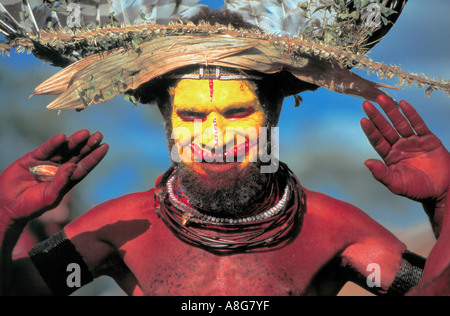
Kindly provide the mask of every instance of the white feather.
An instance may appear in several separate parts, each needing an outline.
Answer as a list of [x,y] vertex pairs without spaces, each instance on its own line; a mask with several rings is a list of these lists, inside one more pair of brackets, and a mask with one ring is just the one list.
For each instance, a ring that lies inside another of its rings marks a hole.
[[[302,32],[307,26],[316,25],[319,29],[324,26],[324,21],[331,21],[337,12],[328,13],[320,7],[327,5],[336,5],[340,0],[225,0],[223,8],[241,14],[246,21],[274,33],[281,34],[287,34],[295,36]],[[199,0],[66,0],[68,4],[73,3],[79,6],[80,12],[79,20],[82,26],[89,26],[102,25],[110,23],[112,14],[117,22],[126,24],[137,22],[149,21],[164,24],[171,20],[190,18],[201,10],[204,5],[199,4]],[[28,32],[39,34],[39,30],[48,26],[57,27],[67,27],[68,19],[73,12],[65,11],[63,5],[54,8],[56,2],[45,3],[48,0],[1,0],[0,9],[0,31],[4,34],[13,36],[21,33]],[[405,4],[406,0],[381,0],[383,4],[393,9]],[[307,2],[311,7],[309,20],[304,17],[303,11],[299,6]],[[353,5],[353,1],[345,0],[348,5]],[[370,0],[371,4],[377,0]],[[52,10],[56,8],[56,13]],[[317,13],[313,10],[318,9]]]
[[184,0],[179,4],[177,14],[183,19],[187,19],[195,15],[200,12],[200,11],[203,7],[207,7],[204,5],[200,5],[198,4],[199,0]]
[[4,4],[0,3],[0,30],[1,30],[3,34],[8,35],[15,34],[17,30],[21,28],[20,24],[17,21],[8,11],[3,5]]
[[260,27],[262,27],[268,23],[267,18],[267,9],[265,5],[265,1],[253,0],[225,0],[225,4],[224,8],[230,11],[238,12],[242,16],[245,21]]

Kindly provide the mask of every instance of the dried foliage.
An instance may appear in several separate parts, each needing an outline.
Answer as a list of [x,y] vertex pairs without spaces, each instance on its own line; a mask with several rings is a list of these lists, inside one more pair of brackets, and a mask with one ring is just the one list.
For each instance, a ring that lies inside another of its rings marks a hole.
[[[298,85],[305,82],[340,93],[353,95],[372,100],[384,92],[379,89],[392,87],[366,80],[349,70],[355,66],[370,73],[376,73],[380,79],[398,78],[400,87],[415,85],[426,90],[427,95],[438,89],[450,95],[450,85],[448,81],[404,72],[398,67],[376,63],[364,55],[380,36],[380,30],[385,33],[392,21],[388,18],[399,13],[392,8],[401,10],[406,1],[384,1],[375,5],[381,10],[380,25],[365,24],[368,18],[367,8],[375,3],[370,0],[356,0],[282,1],[277,0],[251,1],[230,0],[225,2],[227,9],[241,13],[245,22],[253,23],[254,27],[238,28],[238,24],[211,24],[200,18],[193,18],[196,22],[179,20],[164,25],[149,23],[146,17],[156,11],[165,12],[162,16],[166,18],[169,12],[179,17],[187,12],[205,13],[195,0],[178,1],[154,1],[141,12],[122,11],[122,23],[114,16],[109,16],[111,23],[100,27],[61,28],[56,32],[53,18],[58,16],[55,10],[50,16],[50,28],[37,30],[27,19],[17,22],[4,6],[0,5],[0,14],[6,22],[0,23],[0,30],[6,34],[6,40],[0,44],[0,51],[7,53],[13,47],[20,51],[32,52],[38,57],[65,68],[36,88],[34,95],[47,94],[60,95],[48,107],[52,109],[83,108],[109,99],[119,94],[125,94],[127,99],[136,104],[133,90],[152,79],[184,66],[195,64],[211,64],[271,74],[286,70],[293,74],[298,80]],[[89,0],[89,3],[97,3],[97,18],[106,0]],[[55,9],[58,2],[49,0],[46,8]],[[126,19],[126,15],[140,18],[132,23]],[[297,32],[296,36],[288,36],[293,32]]]

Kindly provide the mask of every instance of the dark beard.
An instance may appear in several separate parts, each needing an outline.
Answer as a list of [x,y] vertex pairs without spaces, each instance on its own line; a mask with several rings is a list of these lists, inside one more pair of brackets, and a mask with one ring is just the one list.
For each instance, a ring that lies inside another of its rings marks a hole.
[[174,167],[178,170],[179,180],[183,190],[195,208],[207,214],[220,217],[241,217],[248,216],[255,204],[263,195],[268,182],[268,174],[264,174],[260,172],[260,167],[258,163],[249,163],[247,167],[243,170],[238,172],[230,172],[213,175],[207,180],[202,176],[193,171],[190,167],[180,163],[176,163]]

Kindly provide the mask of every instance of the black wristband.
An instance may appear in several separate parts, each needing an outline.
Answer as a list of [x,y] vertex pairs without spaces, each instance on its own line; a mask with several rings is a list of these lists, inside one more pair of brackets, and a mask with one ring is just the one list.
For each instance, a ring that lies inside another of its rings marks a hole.
[[394,280],[388,291],[387,295],[398,296],[402,296],[406,294],[409,290],[417,285],[422,277],[423,271],[425,265],[426,259],[412,252],[406,251],[402,257],[402,261],[398,269]]
[[[69,295],[82,286],[92,281],[93,277],[83,259],[66,235],[63,230],[53,236],[38,244],[29,251],[30,258],[39,271],[44,280],[54,295]],[[76,279],[74,283],[72,279]]]

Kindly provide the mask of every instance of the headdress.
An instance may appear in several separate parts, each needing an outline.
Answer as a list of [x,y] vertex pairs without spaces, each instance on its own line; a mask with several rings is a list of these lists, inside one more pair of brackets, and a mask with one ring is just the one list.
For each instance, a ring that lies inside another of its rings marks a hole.
[[[416,85],[426,89],[427,96],[435,89],[450,94],[450,83],[444,80],[403,72],[399,67],[381,64],[371,60],[365,55],[389,30],[400,14],[407,0],[260,0],[225,0],[224,11],[213,13],[205,10],[198,0],[3,0],[0,4],[0,31],[5,37],[0,43],[0,51],[7,54],[12,47],[19,51],[30,51],[37,57],[64,68],[35,89],[34,95],[50,94],[59,96],[47,107],[51,109],[83,109],[90,105],[102,102],[123,93],[135,103],[133,92],[146,83],[162,76],[180,76],[179,70],[194,65],[200,65],[234,69],[233,74],[252,76],[287,73],[290,80],[286,82],[285,95],[295,94],[307,89],[323,87],[335,92],[358,96],[373,102],[379,94],[387,94],[381,88],[395,88],[365,79],[350,70],[355,67],[376,73],[380,79],[398,77],[398,86]],[[198,18],[203,15],[219,14],[219,22],[205,22]],[[234,11],[243,17],[243,26],[234,22]]]

